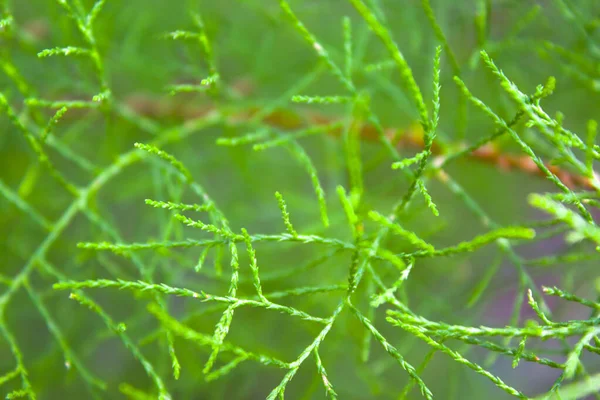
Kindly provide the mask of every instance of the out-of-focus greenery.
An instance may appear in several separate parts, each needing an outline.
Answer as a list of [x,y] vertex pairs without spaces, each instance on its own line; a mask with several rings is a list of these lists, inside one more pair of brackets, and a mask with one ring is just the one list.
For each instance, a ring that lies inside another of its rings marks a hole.
[[[600,233],[593,220],[599,197],[593,165],[600,156],[593,127],[600,102],[600,3],[593,0],[516,1],[264,0],[176,1],[6,0],[0,1],[0,393],[11,398],[64,399],[207,399],[316,398],[367,399],[375,398],[500,399],[515,397],[581,398],[598,391],[597,250]],[[425,148],[397,147],[384,135],[367,141],[360,128],[369,120],[389,129],[424,131]],[[490,164],[470,157],[465,147],[491,145],[499,152],[523,157],[523,170],[535,166],[537,174],[505,168],[500,157]],[[311,125],[316,115],[341,125],[341,136]],[[566,180],[576,176],[588,183],[573,189]],[[285,129],[300,117],[309,125]],[[543,163],[560,165],[561,173]]]

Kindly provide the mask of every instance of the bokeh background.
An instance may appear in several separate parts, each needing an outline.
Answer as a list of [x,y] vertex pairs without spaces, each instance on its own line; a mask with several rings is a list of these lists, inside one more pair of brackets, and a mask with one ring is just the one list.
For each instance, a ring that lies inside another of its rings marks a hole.
[[[254,0],[189,1],[131,0],[107,1],[93,28],[115,105],[89,110],[69,110],[50,136],[90,164],[88,172],[49,145],[45,149],[56,168],[82,188],[138,142],[150,142],[156,138],[122,110],[133,110],[156,125],[159,135],[185,125],[191,115],[212,108],[260,108],[282,98],[281,107],[301,112],[315,112],[331,118],[347,113],[346,107],[291,104],[288,90],[319,68],[319,76],[298,95],[341,95],[344,91],[281,12],[278,1]],[[140,365],[96,315],[51,287],[56,278],[44,270],[46,261],[70,279],[141,279],[133,258],[77,248],[77,242],[115,240],[90,219],[87,212],[78,212],[56,236],[5,197],[0,195],[0,294],[10,289],[10,282],[32,259],[34,264],[28,282],[82,363],[109,385],[105,392],[92,393],[75,370],[66,367],[63,353],[28,291],[19,287],[4,307],[4,319],[20,347],[37,399],[126,398],[118,389],[123,382],[152,394],[152,385]],[[596,1],[430,1],[469,88],[507,121],[517,110],[496,79],[480,63],[477,52],[483,47],[523,92],[531,93],[551,75],[557,78],[555,94],[542,103],[549,114],[564,113],[567,128],[584,133],[587,120],[598,116],[600,3]],[[321,134],[300,141],[314,162],[327,196],[331,225],[321,225],[318,205],[307,173],[283,148],[257,152],[248,147],[217,147],[216,139],[249,133],[245,126],[217,124],[170,143],[164,148],[183,162],[225,213],[235,231],[245,226],[251,233],[275,233],[284,231],[274,191],[283,193],[297,231],[350,240],[349,232],[334,188],[348,183],[341,139]],[[46,0],[8,1],[15,24],[0,33],[0,89],[24,122],[38,130],[56,111],[25,104],[26,97],[54,100],[89,99],[101,90],[93,66],[86,57],[36,57],[43,48],[85,45],[75,25],[56,1]],[[401,293],[413,311],[432,319],[467,325],[505,326],[511,321],[515,299],[520,296],[516,268],[493,245],[469,255],[419,261]],[[368,68],[390,56],[351,5],[343,0],[290,1],[291,7],[337,63],[343,63],[342,16],[352,20],[355,84],[371,96],[372,108],[386,127],[407,128],[419,118],[395,68]],[[173,223],[170,212],[148,208],[143,199],[198,201],[173,171],[158,159],[145,158],[112,175],[86,206],[127,243],[204,237],[198,231]],[[365,329],[348,311],[341,316],[320,349],[322,358],[340,399],[396,399],[409,377],[375,341],[368,362],[360,361]],[[246,361],[220,379],[206,382],[201,370],[210,352],[177,337],[175,345],[182,367],[181,379],[174,381],[163,337],[139,347],[165,381],[174,399],[262,399],[281,381],[283,371]],[[526,194],[555,190],[549,182],[520,172],[464,158],[449,165],[447,171],[499,225],[528,224],[548,217],[527,205]],[[15,193],[50,223],[60,220],[75,198],[55,182],[6,115],[0,115],[0,179],[5,193]],[[313,267],[295,270],[315,258],[326,256],[328,249],[314,245],[273,243],[256,246],[265,291],[271,292],[310,285],[345,283],[350,259],[348,252],[329,256]],[[242,308],[236,312],[227,340],[245,348],[291,361],[312,341],[320,326],[265,310]],[[419,1],[366,0],[392,32],[428,102],[431,97],[432,61],[438,42]],[[440,248],[472,237],[488,229],[444,184],[432,179],[428,187],[441,215],[435,218],[420,197],[415,200],[401,222]],[[195,249],[135,252],[137,262],[154,271],[155,282],[225,295],[229,282],[229,259],[225,256],[223,276],[215,273],[213,251],[199,274],[193,270],[201,251]],[[438,399],[502,399],[510,397],[484,378],[439,353],[421,375]],[[491,120],[471,107],[462,115],[451,63],[443,52],[440,139],[451,144],[474,141],[495,131]],[[387,213],[408,188],[408,179],[390,168],[391,160],[378,144],[366,141],[362,148],[366,192],[364,208]],[[206,94],[169,95],[168,85],[198,82],[208,75],[206,58],[197,43],[165,39],[164,34],[179,29],[194,30],[192,12],[200,12],[213,45],[223,85],[238,95],[214,99]],[[125,322],[128,335],[137,343],[157,328],[156,319],[145,309],[151,297],[113,289],[86,291],[116,322]],[[510,357],[490,360],[488,352],[459,345],[454,347],[532,397],[549,389],[560,371],[527,362],[512,370]],[[592,261],[526,266],[536,285],[556,285],[594,299],[598,265]],[[427,346],[385,322],[385,306],[369,314],[382,334],[414,365],[419,365],[429,350]],[[311,357],[289,384],[285,395],[291,399],[325,398],[324,390]],[[527,258],[574,252],[585,244],[567,244],[561,234],[516,248]],[[334,292],[287,299],[283,302],[316,315],[330,315],[341,295]],[[169,297],[169,313],[181,319],[212,305]],[[556,320],[587,318],[586,310],[548,299]],[[206,312],[188,320],[191,328],[211,335],[221,312]],[[241,296],[254,294],[247,257],[240,246]],[[501,265],[475,306],[468,306],[478,284],[498,261]],[[12,370],[15,364],[8,342],[0,339],[0,375]],[[357,305],[366,311],[373,284],[366,281],[357,295]],[[544,346],[549,358],[561,359],[559,344],[531,342],[531,347]],[[1,385],[2,394],[21,387],[18,378]],[[27,84],[25,92],[11,77],[11,64]],[[519,324],[535,316],[524,302]],[[503,152],[517,152],[509,140],[499,140]],[[407,248],[389,239],[385,246],[399,253]],[[533,133],[521,123],[517,131],[525,137]],[[401,153],[410,156],[419,149],[402,147]],[[584,357],[591,372],[599,363]],[[384,273],[390,284],[396,279],[392,271]],[[93,2],[80,1],[87,11]],[[420,398],[414,389],[407,398]],[[224,354],[219,366],[231,360]]]

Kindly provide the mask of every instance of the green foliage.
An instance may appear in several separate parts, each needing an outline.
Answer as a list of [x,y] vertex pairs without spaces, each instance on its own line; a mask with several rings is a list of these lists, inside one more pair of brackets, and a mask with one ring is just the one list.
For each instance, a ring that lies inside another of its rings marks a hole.
[[593,1],[518,2],[473,0],[468,2],[298,1],[229,0],[221,2],[167,2],[70,0],[18,2],[0,2],[0,247],[0,391],[7,399],[104,398],[154,399],[221,398],[383,398],[470,399],[489,398],[582,399],[599,392],[600,312],[598,272],[600,185],[594,166],[600,157],[597,135],[600,46],[600,5]]

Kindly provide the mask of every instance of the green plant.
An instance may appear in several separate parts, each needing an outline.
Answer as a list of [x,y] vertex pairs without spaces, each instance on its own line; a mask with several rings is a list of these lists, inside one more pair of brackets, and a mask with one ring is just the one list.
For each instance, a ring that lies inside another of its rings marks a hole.
[[600,350],[600,304],[596,287],[600,230],[594,220],[600,185],[593,164],[600,156],[593,116],[598,99],[598,3],[555,0],[549,4],[501,1],[399,3],[372,0],[320,1],[129,2],[69,0],[33,1],[38,8],[4,0],[1,4],[0,35],[2,153],[0,182],[3,266],[0,277],[0,385],[9,398],[284,398],[459,398],[504,397],[582,399],[600,390],[600,376],[594,372]]

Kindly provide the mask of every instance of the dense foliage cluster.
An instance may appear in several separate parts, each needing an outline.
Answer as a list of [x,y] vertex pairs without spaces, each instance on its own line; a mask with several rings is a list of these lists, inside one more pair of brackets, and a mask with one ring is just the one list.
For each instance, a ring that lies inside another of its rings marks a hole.
[[600,100],[600,4],[595,1],[556,0],[547,2],[497,1],[273,0],[181,1],[4,0],[0,2],[0,392],[11,399],[104,398],[158,399],[287,398],[477,399],[488,398],[582,399],[600,391],[600,301],[598,284],[600,179],[593,166],[600,157],[594,117]]

